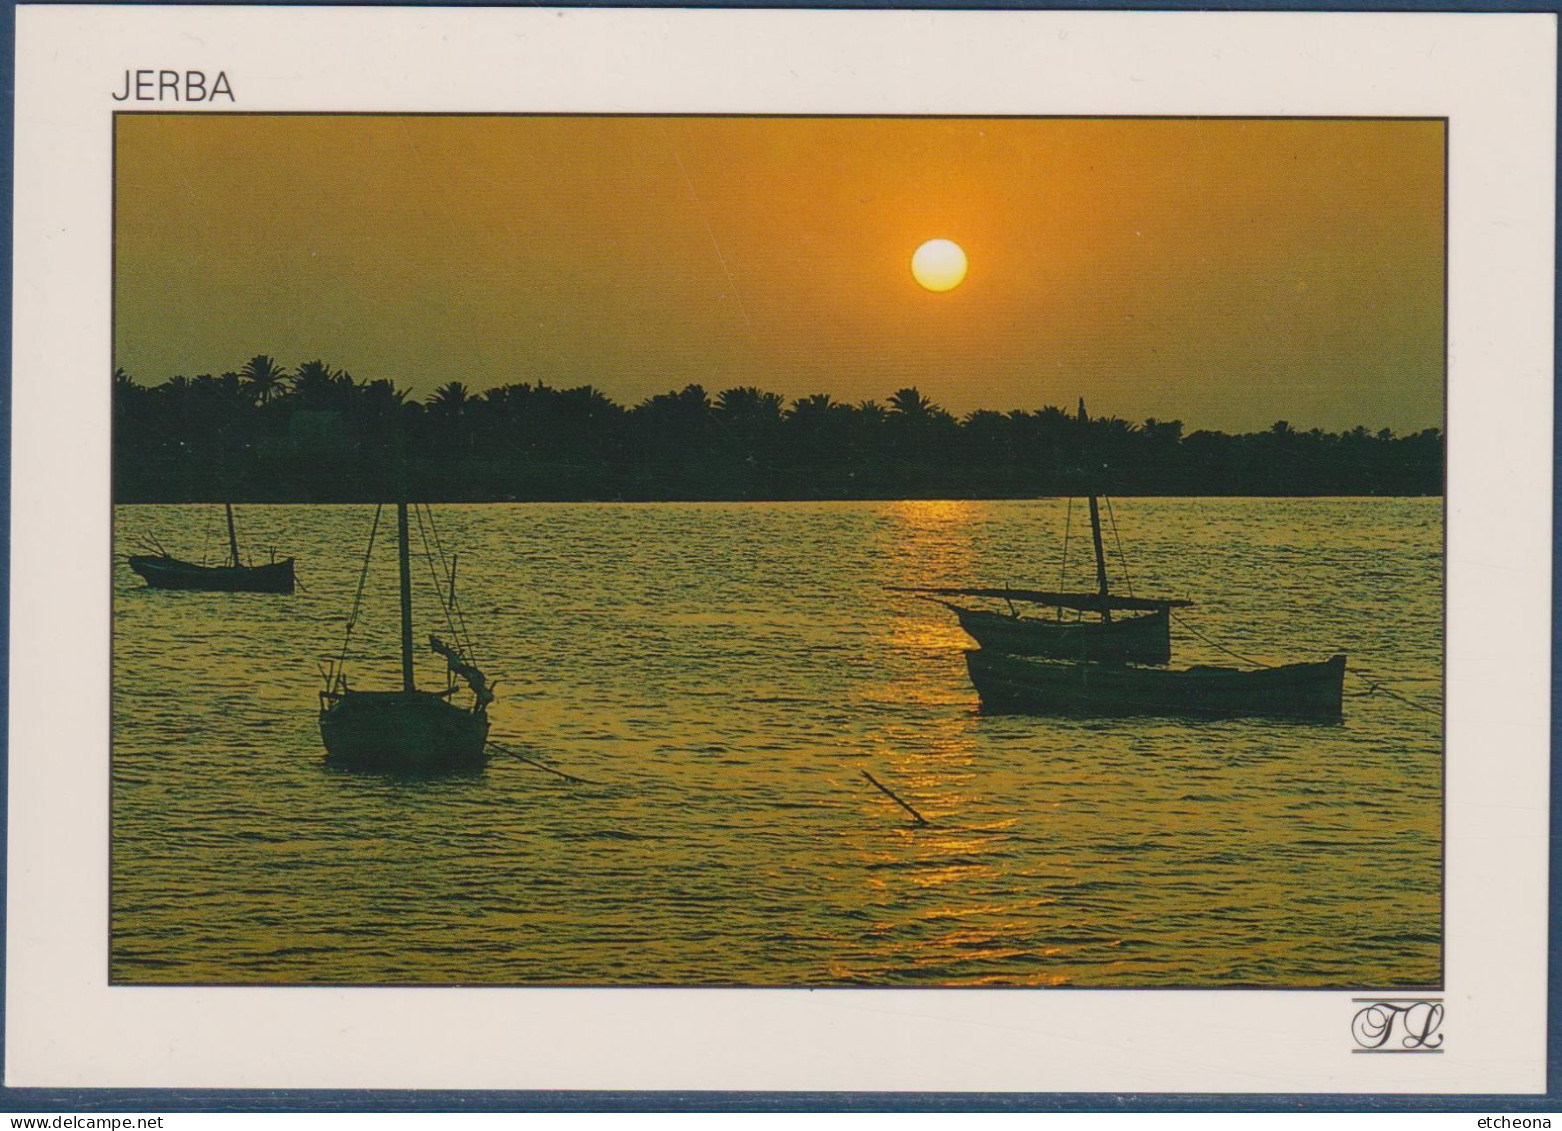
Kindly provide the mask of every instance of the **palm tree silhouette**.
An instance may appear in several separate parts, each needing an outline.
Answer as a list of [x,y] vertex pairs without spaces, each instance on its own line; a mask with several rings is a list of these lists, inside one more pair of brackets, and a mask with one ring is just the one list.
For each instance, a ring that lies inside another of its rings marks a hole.
[[754,386],[728,388],[718,394],[715,406],[717,412],[733,420],[748,419],[780,420],[784,401],[779,394],[764,392]]
[[265,405],[285,387],[286,371],[269,356],[261,354],[251,358],[239,371],[238,376],[252,400],[257,404]]
[[790,408],[788,415],[789,419],[805,424],[825,418],[845,407],[828,394],[820,393],[797,399]]
[[448,381],[420,402],[385,378],[360,383],[321,360],[304,362],[289,376],[271,355],[260,354],[233,371],[140,385],[122,367],[113,370],[114,489],[119,502],[221,501],[236,494],[290,501],[385,497],[397,490],[413,489],[433,497],[557,498],[908,497],[946,492],[1032,495],[1103,488],[1126,493],[1437,494],[1443,482],[1443,434],[1434,428],[1403,437],[1358,427],[1339,434],[1297,430],[1283,420],[1267,429],[1235,435],[1197,430],[1185,435],[1181,421],[1152,419],[1136,425],[1110,415],[1081,421],[1074,412],[1051,406],[1001,413],[978,408],[959,421],[912,385],[850,407],[821,392],[792,401],[744,384],[713,396],[697,383],[650,397],[629,410],[589,384],[562,390],[528,382],[475,392],[461,381]]
[[342,370],[334,370],[320,359],[305,362],[298,367],[291,380],[291,394],[304,408],[318,410],[342,406],[354,385],[351,376]]
[[936,407],[930,399],[925,397],[914,386],[901,388],[893,393],[889,399],[889,408],[892,413],[905,418],[909,421],[925,421],[932,416]]
[[470,398],[469,389],[460,381],[451,381],[437,388],[430,397],[428,404],[431,414],[453,418],[462,416]]

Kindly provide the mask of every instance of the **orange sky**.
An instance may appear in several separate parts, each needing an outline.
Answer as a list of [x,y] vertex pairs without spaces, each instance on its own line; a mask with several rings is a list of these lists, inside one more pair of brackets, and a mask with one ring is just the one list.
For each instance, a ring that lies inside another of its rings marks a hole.
[[[451,379],[479,389],[516,380],[595,385],[625,404],[692,382],[866,400],[911,383],[954,412],[1089,402],[1092,412],[1229,430],[1259,429],[1283,417],[1299,428],[1392,427],[1401,431],[1442,425],[1444,124],[1430,121],[1289,121],[297,116],[194,113],[117,116],[116,362],[144,382],[237,368],[251,354],[270,353],[289,365],[319,356],[363,379],[388,377],[420,396]],[[944,295],[921,290],[908,273],[914,248],[934,236],[959,241],[971,262],[967,281]]]

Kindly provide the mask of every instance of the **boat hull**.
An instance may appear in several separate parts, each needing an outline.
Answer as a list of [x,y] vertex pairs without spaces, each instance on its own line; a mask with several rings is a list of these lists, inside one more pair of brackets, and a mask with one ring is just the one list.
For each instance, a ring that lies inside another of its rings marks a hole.
[[1292,664],[1254,670],[1202,667],[1174,671],[1118,665],[1044,660],[1012,656],[983,649],[966,652],[967,667],[984,713],[1101,716],[1150,715],[1220,718],[1249,716],[1337,722],[1342,716],[1343,680],[1347,657],[1338,655],[1324,662]]
[[327,699],[318,719],[329,762],[349,768],[392,772],[435,773],[482,767],[486,760],[486,744],[489,725],[485,712],[462,710],[440,695],[426,691],[398,692],[349,691]]
[[139,555],[128,558],[129,567],[146,581],[148,587],[163,589],[220,592],[294,593],[294,558],[256,566],[203,566],[168,557]]
[[1165,664],[1171,659],[1169,609],[1107,621],[1061,621],[1015,616],[968,608],[944,602],[956,615],[963,630],[984,649],[1011,655],[1126,663]]

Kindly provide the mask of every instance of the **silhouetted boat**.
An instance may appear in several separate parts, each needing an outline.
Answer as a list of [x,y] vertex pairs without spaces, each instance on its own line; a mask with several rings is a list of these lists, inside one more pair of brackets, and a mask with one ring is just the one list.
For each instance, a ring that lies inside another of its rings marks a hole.
[[[891,587],[899,591],[916,593],[934,599],[945,597],[999,598],[1010,607],[1007,613],[965,606],[944,600],[936,601],[956,614],[962,629],[984,649],[1012,655],[1127,663],[1166,664],[1170,659],[1170,609],[1192,605],[1189,600],[1116,595],[1109,590],[1097,494],[1088,496],[1097,581],[1097,591],[1084,593],[1026,589],[963,587]],[[1055,616],[1022,615],[1014,606],[1018,602],[1056,610]],[[1079,406],[1080,422],[1088,420],[1082,399]],[[1064,620],[1065,610],[1080,614],[1080,619]],[[1133,614],[1114,618],[1114,613]],[[1082,619],[1088,612],[1094,619]]]
[[225,504],[230,551],[229,562],[215,567],[183,561],[165,553],[132,555],[128,559],[128,566],[146,581],[149,587],[164,589],[228,592],[292,593],[295,587],[293,558],[257,565],[241,562],[231,504]]
[[1346,657],[1338,654],[1327,661],[1289,664],[1248,670],[1200,665],[1181,670],[1102,663],[1040,660],[981,649],[966,651],[967,668],[984,712],[1092,716],[1154,715],[1220,718],[1250,716],[1333,722],[1341,718]]
[[[902,591],[918,593],[954,611],[963,629],[982,646],[965,653],[967,668],[984,712],[1091,716],[1152,715],[1210,717],[1260,716],[1306,720],[1338,720],[1342,715],[1344,654],[1325,661],[1243,669],[1207,665],[1170,671],[1170,610],[1192,604],[1187,600],[1114,595],[1109,588],[1097,495],[1088,496],[1097,585],[1093,594],[1002,588],[900,587]],[[1001,599],[1009,605],[1009,615],[955,604],[942,598],[952,596]],[[1055,617],[1022,616],[1013,606],[1018,601],[1057,609]],[[1095,619],[1064,620],[1064,610],[1094,615]],[[1078,420],[1089,420],[1081,399]],[[1132,614],[1114,619],[1114,611]]]
[[[895,587],[901,591],[923,594],[954,612],[963,630],[983,648],[1012,655],[1165,665],[1170,659],[1170,609],[1192,605],[1186,600],[1001,588]],[[947,595],[1001,599],[1012,607],[1008,613],[977,609],[938,599]],[[1026,616],[1012,608],[1015,601],[1060,610],[1057,616]],[[1099,619],[1064,620],[1062,610],[1095,613]],[[1127,617],[1113,617],[1114,612],[1137,613]]]
[[[401,637],[401,688],[396,690],[361,690],[349,687],[341,661],[327,673],[327,684],[320,696],[319,726],[329,761],[355,769],[425,773],[480,767],[485,763],[489,723],[486,711],[494,696],[482,672],[456,648],[431,635],[429,647],[447,660],[447,688],[440,690],[419,690],[414,676],[411,581],[407,503],[397,504]],[[473,698],[465,708],[454,703],[457,676],[465,682]],[[454,606],[454,571],[452,567],[450,600],[446,607]],[[356,604],[349,631],[356,618]]]

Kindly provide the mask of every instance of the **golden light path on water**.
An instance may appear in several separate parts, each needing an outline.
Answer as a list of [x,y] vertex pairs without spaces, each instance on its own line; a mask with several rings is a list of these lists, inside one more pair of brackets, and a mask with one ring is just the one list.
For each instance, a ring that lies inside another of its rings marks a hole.
[[[325,768],[315,720],[316,661],[337,653],[373,510],[365,507],[240,507],[244,545],[296,555],[305,588],[292,597],[153,592],[116,563],[112,973],[116,982],[1134,986],[1411,986],[1437,982],[1440,968],[1441,744],[1439,716],[1381,695],[1348,697],[1343,725],[981,717],[963,667],[966,638],[943,607],[887,588],[919,584],[1057,585],[1067,501],[806,504],[504,505],[436,508],[445,544],[460,547],[463,599],[485,669],[499,680],[492,732],[504,744],[601,785],[573,785],[501,757],[479,774],[429,782],[348,774]],[[1334,652],[1434,712],[1440,708],[1441,500],[1113,500],[1136,592],[1194,598],[1186,622],[1241,654],[1268,661],[1322,658]],[[393,559],[376,558],[350,660],[355,686],[391,685],[397,674]],[[116,550],[128,554],[148,532],[194,558],[223,552],[220,507],[129,507],[116,509]],[[1093,568],[1076,503],[1066,583],[1090,588]],[[1174,625],[1177,663],[1233,662]],[[923,829],[861,777],[867,770],[928,818]],[[425,588],[417,618],[432,630],[436,604]],[[436,681],[435,657],[423,656],[421,678]]]

